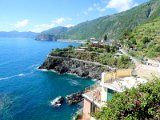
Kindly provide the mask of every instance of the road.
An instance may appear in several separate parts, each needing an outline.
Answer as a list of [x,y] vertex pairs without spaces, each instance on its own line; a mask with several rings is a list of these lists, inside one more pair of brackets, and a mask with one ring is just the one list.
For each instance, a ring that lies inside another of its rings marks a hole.
[[133,59],[131,60],[135,63],[136,67],[135,69],[137,76],[148,79],[153,79],[155,76],[159,78],[160,76],[160,67],[156,67],[149,65],[145,65],[141,63],[138,59],[128,54],[125,50],[121,49],[118,51],[120,51],[125,55],[129,57],[131,58],[129,59]]
[[134,62],[136,66],[142,63],[136,58],[130,55],[123,49],[119,49],[119,51],[123,53],[125,55],[129,57],[130,57],[130,59]]

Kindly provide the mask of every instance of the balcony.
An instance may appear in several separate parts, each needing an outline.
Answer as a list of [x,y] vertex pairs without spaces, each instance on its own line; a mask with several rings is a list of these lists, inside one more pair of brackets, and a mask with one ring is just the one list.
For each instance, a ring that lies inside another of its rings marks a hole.
[[96,83],[96,84],[87,88],[86,89],[84,95],[83,93],[84,98],[88,100],[93,103],[99,108],[101,107],[101,88],[99,83]]

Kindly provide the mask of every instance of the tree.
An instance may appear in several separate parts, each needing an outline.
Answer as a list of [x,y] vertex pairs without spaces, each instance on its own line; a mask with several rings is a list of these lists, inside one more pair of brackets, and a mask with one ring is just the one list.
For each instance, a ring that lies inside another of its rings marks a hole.
[[108,38],[108,37],[105,33],[104,38],[105,42]]
[[142,41],[144,44],[151,42],[149,41],[151,40],[147,37],[144,37]]

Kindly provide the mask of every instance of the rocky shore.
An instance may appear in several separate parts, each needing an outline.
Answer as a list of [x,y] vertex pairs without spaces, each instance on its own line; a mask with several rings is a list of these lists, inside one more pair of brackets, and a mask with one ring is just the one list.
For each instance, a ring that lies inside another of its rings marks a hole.
[[75,104],[80,102],[84,100],[82,99],[84,99],[82,95],[84,93],[82,92],[76,92],[78,93],[74,93],[70,95],[67,95],[66,98],[66,103],[71,104],[69,105],[74,104]]
[[79,75],[77,76],[88,78],[100,80],[101,78],[101,73],[105,71],[110,71],[110,68],[104,65],[99,64],[95,64],[92,62],[80,60],[72,58],[65,57],[53,56],[48,56],[48,57],[44,62],[39,68],[40,69],[53,70],[61,74],[67,73],[74,74]]

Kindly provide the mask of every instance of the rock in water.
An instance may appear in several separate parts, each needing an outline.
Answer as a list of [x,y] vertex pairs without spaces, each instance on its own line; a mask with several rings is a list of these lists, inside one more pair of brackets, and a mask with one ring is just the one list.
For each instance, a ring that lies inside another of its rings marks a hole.
[[64,97],[60,96],[56,98],[52,101],[51,100],[51,105],[56,106],[54,107],[59,106],[64,102]]
[[82,97],[83,92],[76,92],[78,93],[74,93],[70,95],[67,95],[66,98],[66,102],[69,104],[75,104],[81,102],[83,99],[83,95]]

